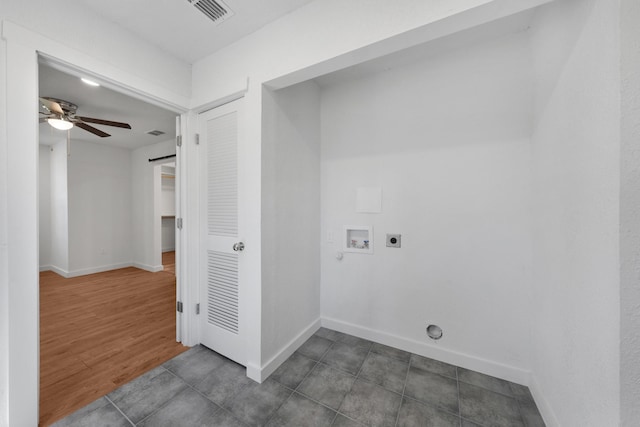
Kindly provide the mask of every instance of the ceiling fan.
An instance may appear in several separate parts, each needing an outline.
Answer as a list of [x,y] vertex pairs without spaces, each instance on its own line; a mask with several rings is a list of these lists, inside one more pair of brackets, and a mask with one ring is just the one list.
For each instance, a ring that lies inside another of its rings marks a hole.
[[40,123],[47,122],[53,127],[62,130],[68,130],[75,126],[101,137],[109,137],[109,134],[88,124],[89,123],[131,129],[130,125],[126,123],[105,120],[94,118],[79,116],[76,115],[77,105],[67,101],[50,97],[40,97],[39,100],[42,107],[45,111],[41,112]]

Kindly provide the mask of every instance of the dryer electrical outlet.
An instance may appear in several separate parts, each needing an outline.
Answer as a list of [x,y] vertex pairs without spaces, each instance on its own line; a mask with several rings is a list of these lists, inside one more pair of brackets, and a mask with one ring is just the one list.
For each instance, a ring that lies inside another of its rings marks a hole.
[[401,246],[401,234],[387,234],[386,237],[386,246],[389,247],[400,248]]

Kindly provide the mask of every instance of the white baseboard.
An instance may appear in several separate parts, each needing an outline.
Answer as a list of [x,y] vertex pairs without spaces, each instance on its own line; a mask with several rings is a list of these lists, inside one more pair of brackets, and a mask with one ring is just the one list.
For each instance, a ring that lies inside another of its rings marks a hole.
[[132,263],[132,266],[146,271],[152,272],[156,272],[163,271],[163,267],[164,266],[160,265],[153,266],[141,263],[136,262]]
[[57,274],[63,277],[67,278],[71,277],[69,271],[65,270],[53,265],[45,265],[47,266],[42,266],[40,267],[40,271],[52,271]]
[[66,277],[74,277],[97,273],[119,269],[133,266],[129,261],[124,263],[119,263],[88,268],[70,271]]
[[167,252],[171,252],[175,251],[175,246],[171,246],[173,247],[162,248],[162,253]]
[[283,363],[308,339],[320,328],[321,321],[319,317],[309,325],[300,333],[279,350],[273,357],[259,368],[257,366],[250,364],[247,367],[247,376],[252,379],[260,383],[265,380]]
[[530,378],[530,371],[466,354],[442,348],[403,337],[345,322],[334,319],[323,317],[321,321],[322,326],[331,329],[366,339],[440,361],[472,370],[520,384],[528,385]]
[[71,271],[64,270],[53,265],[48,265],[40,266],[40,271],[52,271],[66,278],[76,277],[91,274],[114,270],[124,268],[131,267],[131,266],[151,272],[156,272],[163,271],[163,265],[154,266],[138,263],[126,263],[120,263],[90,268]]
[[262,371],[260,367],[256,365],[249,363],[246,367],[246,373],[247,377],[259,383],[262,383],[263,379],[262,378]]
[[555,412],[549,402],[546,398],[539,385],[534,374],[532,374],[530,382],[528,386],[533,396],[534,400],[543,419],[547,427],[559,427],[560,424],[555,414]]

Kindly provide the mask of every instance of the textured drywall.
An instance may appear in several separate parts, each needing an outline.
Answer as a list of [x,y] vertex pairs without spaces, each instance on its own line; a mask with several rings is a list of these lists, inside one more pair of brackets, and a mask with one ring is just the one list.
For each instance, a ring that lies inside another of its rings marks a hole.
[[314,83],[310,82],[275,92],[265,91],[263,98],[263,144],[262,179],[263,183],[262,200],[262,252],[263,256],[262,271],[263,300],[262,305],[262,358],[265,363],[275,356],[320,316],[320,248],[317,240],[320,232],[320,90]]
[[640,33],[638,24],[640,20],[640,3],[636,0],[622,0],[620,29],[621,45],[621,149],[620,204],[620,233],[621,281],[620,292],[621,314],[620,372],[621,390],[621,426],[636,426],[640,417],[640,225]]
[[[413,62],[356,78],[352,77],[322,88],[322,316],[409,342],[421,344],[420,353],[518,381],[517,371],[529,368],[530,340],[530,287],[529,142],[532,99],[532,77],[527,34],[519,33],[468,45],[452,52],[414,58]],[[336,260],[336,251],[343,251],[345,225],[373,226],[373,254],[344,253],[343,260]],[[357,213],[356,190],[360,187],[382,188],[382,213]],[[427,338],[425,327],[432,322],[443,328],[445,337],[436,343]],[[385,234],[402,234],[402,248],[386,248]]]
[[619,214],[620,108],[618,14],[617,0],[567,0],[542,7],[532,25],[532,45],[536,79],[536,107],[532,142],[533,198],[533,338],[532,373],[535,395],[548,424],[567,426],[616,426],[619,419]]

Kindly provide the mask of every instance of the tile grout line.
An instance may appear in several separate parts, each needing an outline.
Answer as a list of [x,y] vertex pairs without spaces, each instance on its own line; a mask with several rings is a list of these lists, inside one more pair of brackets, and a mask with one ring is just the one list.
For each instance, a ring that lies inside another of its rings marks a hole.
[[[275,416],[282,406],[291,399],[292,396],[297,393],[306,398],[309,397],[303,394],[304,393],[297,392],[297,390],[305,379],[314,371],[320,362],[320,360],[317,360],[313,368],[309,370],[309,371],[296,387],[297,388],[293,389],[275,380],[274,381],[278,384],[289,390],[291,390],[290,394],[276,410],[272,413],[270,417],[266,420],[265,425],[269,423]],[[333,342],[329,346],[320,358],[321,359],[325,356],[337,341],[332,341],[327,338],[323,338]],[[312,399],[308,399],[323,406],[328,408],[329,407],[323,404]],[[334,420],[337,415],[337,410],[335,415]],[[315,360],[310,358],[309,358],[311,360]],[[334,410],[330,408],[328,409]]]
[[405,378],[401,395],[401,402],[400,407],[397,414],[395,424],[393,425],[397,426],[399,421],[400,413],[400,411],[404,402],[406,385],[408,379],[408,375],[411,367],[412,356],[409,357],[409,362],[407,366],[407,370],[405,376]]
[[[319,365],[325,366],[331,369],[335,369],[339,372],[347,374],[350,376],[354,377],[354,384],[357,377],[354,375],[333,367],[325,363],[320,360],[316,360],[309,358],[315,362],[315,364],[298,384],[295,389],[291,389],[291,388],[275,380],[273,380],[277,382],[288,389],[292,390],[292,395],[295,393],[334,412],[335,414],[331,424],[333,424],[338,415],[341,415],[351,419],[351,418],[339,412],[340,405],[337,409],[332,408],[322,402],[318,401],[302,392],[298,390],[304,381],[310,376],[312,372],[316,370]],[[337,341],[330,340],[329,338],[324,338],[333,342],[325,352],[321,358],[324,357]],[[347,395],[350,391],[345,394],[345,399]]]
[[[140,420],[139,419],[138,424],[141,423],[158,412],[168,404],[171,400],[181,392],[178,392],[173,396],[163,403],[153,411],[146,416]],[[181,381],[188,387],[190,387],[190,385],[182,378],[172,371],[162,365],[158,367],[163,369],[170,374]],[[135,423],[134,426],[136,425]]]
[[[177,378],[183,381],[188,387],[201,396],[216,406],[221,410],[229,414],[237,421],[244,425],[247,424],[240,420],[233,413],[220,404],[212,400],[206,395],[198,390],[195,385],[192,385],[184,379],[175,373],[171,371],[163,366],[164,370],[165,369]],[[228,396],[226,400],[233,397],[237,395],[249,385],[245,385],[238,390],[233,396]],[[211,370],[207,375],[218,369],[219,367]],[[157,410],[150,414],[149,416],[153,415]],[[204,380],[204,376],[201,380]],[[162,405],[163,408],[165,405]]]
[[106,394],[104,397],[111,405],[115,407],[117,411],[121,413],[130,424],[134,427],[137,425],[131,421],[131,420]]
[[460,426],[462,427],[461,407],[460,394],[460,383],[458,373],[458,368],[457,366],[455,367],[456,377],[457,399],[458,409],[458,414]]
[[364,365],[364,363],[371,353],[371,348],[373,345],[372,343],[369,347],[367,354],[364,359],[357,373],[354,377],[354,380],[349,390],[345,395],[336,412],[344,416],[349,419],[357,422],[360,423],[360,421],[356,420],[341,412],[340,411],[348,395],[352,392],[353,388],[360,377],[359,377],[361,372]]
[[520,415],[521,420],[526,427],[527,423],[525,421],[522,409],[522,407],[519,400],[515,398],[514,399],[518,408],[518,411]]
[[[294,391],[290,391],[289,395],[272,413],[265,421],[264,426],[268,425],[271,420],[275,417],[278,412],[291,398],[295,392]],[[287,390],[291,390],[285,386],[282,387],[286,388]],[[281,384],[276,382],[277,384],[283,386]]]

